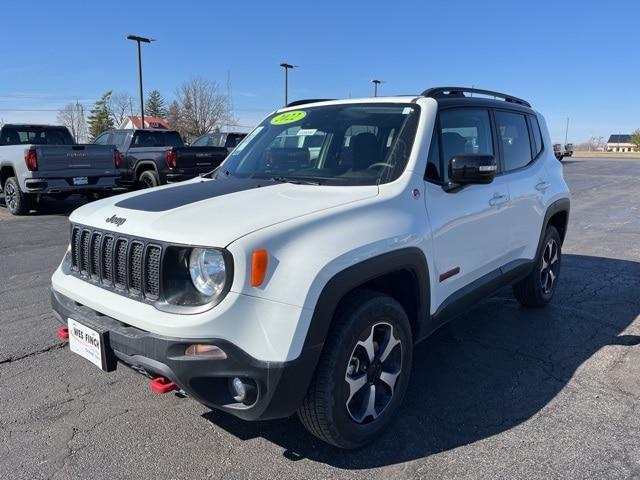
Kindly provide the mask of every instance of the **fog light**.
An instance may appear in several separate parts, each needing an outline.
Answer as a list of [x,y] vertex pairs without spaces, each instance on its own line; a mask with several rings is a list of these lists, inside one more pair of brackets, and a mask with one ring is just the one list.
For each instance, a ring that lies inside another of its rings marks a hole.
[[233,397],[235,401],[240,402],[244,401],[246,397],[246,389],[244,384],[240,378],[236,377],[232,379],[232,384],[234,393]]
[[251,379],[243,379],[239,377],[235,377],[230,380],[230,390],[233,398],[236,402],[248,405],[254,403],[256,396],[256,385]]
[[226,353],[221,349],[215,345],[201,344],[194,344],[188,346],[185,351],[185,355],[210,359],[226,359],[227,357]]

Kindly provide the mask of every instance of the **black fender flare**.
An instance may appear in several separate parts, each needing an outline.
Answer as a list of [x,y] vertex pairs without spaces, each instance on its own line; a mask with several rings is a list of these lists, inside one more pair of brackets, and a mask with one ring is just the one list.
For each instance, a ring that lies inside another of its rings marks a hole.
[[[141,172],[140,173],[140,168],[145,166],[150,165],[154,168],[151,168],[157,173],[155,174],[159,175],[159,171],[155,161],[150,160],[143,160],[138,162],[135,164],[134,173],[136,182],[137,181]],[[144,169],[145,171],[149,169]]]
[[301,354],[294,362],[295,366],[290,375],[296,380],[286,380],[289,387],[282,390],[287,394],[279,392],[280,396],[275,403],[280,405],[279,413],[269,415],[274,418],[289,414],[299,407],[311,383],[329,331],[333,324],[334,315],[341,300],[350,292],[362,285],[383,275],[403,270],[410,270],[414,275],[418,283],[419,293],[415,323],[414,342],[419,340],[428,326],[430,319],[430,280],[427,262],[424,253],[418,247],[407,247],[375,256],[353,265],[335,274],[324,286],[316,302]]
[[570,198],[562,198],[550,204],[546,210],[539,238],[538,245],[534,259],[538,258],[547,227],[552,216],[560,212],[566,212],[566,220],[564,234],[563,236],[561,232],[561,239],[563,243],[564,241],[569,220],[570,208]]
[[423,325],[429,318],[431,298],[430,291],[430,279],[427,261],[423,251],[416,247],[406,247],[369,258],[361,262],[346,268],[335,275],[325,284],[317,300],[305,340],[304,348],[317,346],[323,344],[330,329],[337,308],[341,300],[350,292],[362,285],[383,275],[405,270],[410,271],[415,277],[418,289],[417,310],[414,324],[417,328],[416,336]]

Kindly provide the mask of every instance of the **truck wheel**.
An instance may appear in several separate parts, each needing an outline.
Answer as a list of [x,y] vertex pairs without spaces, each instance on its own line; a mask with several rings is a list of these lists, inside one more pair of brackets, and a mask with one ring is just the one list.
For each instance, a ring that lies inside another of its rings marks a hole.
[[313,379],[306,397],[298,411],[299,418],[308,431],[320,439],[341,448],[356,448],[377,439],[390,422],[401,403],[408,384],[412,359],[413,342],[410,324],[403,307],[394,299],[389,296],[368,290],[358,290],[343,302],[336,313],[334,326],[329,333]]
[[158,186],[160,183],[159,179],[154,170],[148,170],[141,173],[138,179],[138,188],[152,188]]
[[533,271],[525,278],[512,286],[514,295],[520,304],[526,307],[541,307],[547,304],[551,300],[556,289],[560,272],[561,262],[561,238],[556,228],[552,226],[548,226],[546,230],[541,249],[536,260]]
[[4,187],[5,202],[10,213],[14,215],[24,215],[28,214],[31,208],[31,200],[30,195],[21,191],[16,177],[9,177],[6,181]]

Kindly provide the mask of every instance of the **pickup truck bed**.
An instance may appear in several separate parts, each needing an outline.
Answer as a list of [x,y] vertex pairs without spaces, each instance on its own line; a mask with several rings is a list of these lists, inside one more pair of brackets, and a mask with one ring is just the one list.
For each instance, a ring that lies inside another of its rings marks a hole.
[[123,163],[122,175],[119,182],[122,186],[144,188],[191,179],[201,174],[209,172],[216,168],[226,158],[228,151],[223,147],[197,146],[185,146],[178,132],[170,130],[154,129],[146,129],[128,130],[124,129],[107,131],[95,140],[97,142],[114,145],[122,155]]
[[72,193],[87,194],[115,189],[120,172],[118,168],[119,154],[113,146],[76,144],[66,127],[59,126],[39,125],[5,124],[0,131],[0,189],[4,192],[5,203],[12,214],[19,215],[27,213],[38,195],[58,195],[62,197]]
[[24,159],[26,151],[34,152],[37,163],[37,170],[21,169],[17,176],[20,186],[25,193],[39,193],[43,194],[110,189],[114,188],[119,173],[115,166],[114,155],[114,149],[102,146],[92,145],[13,145],[0,147],[0,161],[3,165],[9,163],[8,159]]

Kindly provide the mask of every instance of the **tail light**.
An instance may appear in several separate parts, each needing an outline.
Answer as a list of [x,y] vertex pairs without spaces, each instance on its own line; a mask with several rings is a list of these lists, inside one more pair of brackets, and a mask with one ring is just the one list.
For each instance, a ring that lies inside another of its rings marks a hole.
[[173,149],[169,149],[166,154],[166,162],[169,168],[175,168],[176,166],[176,153]]
[[115,149],[114,152],[114,158],[115,166],[116,168],[120,168],[122,164],[122,158],[120,153],[119,150]]
[[27,149],[24,154],[25,162],[26,166],[29,171],[37,171],[38,167],[37,162],[37,154],[35,149]]

